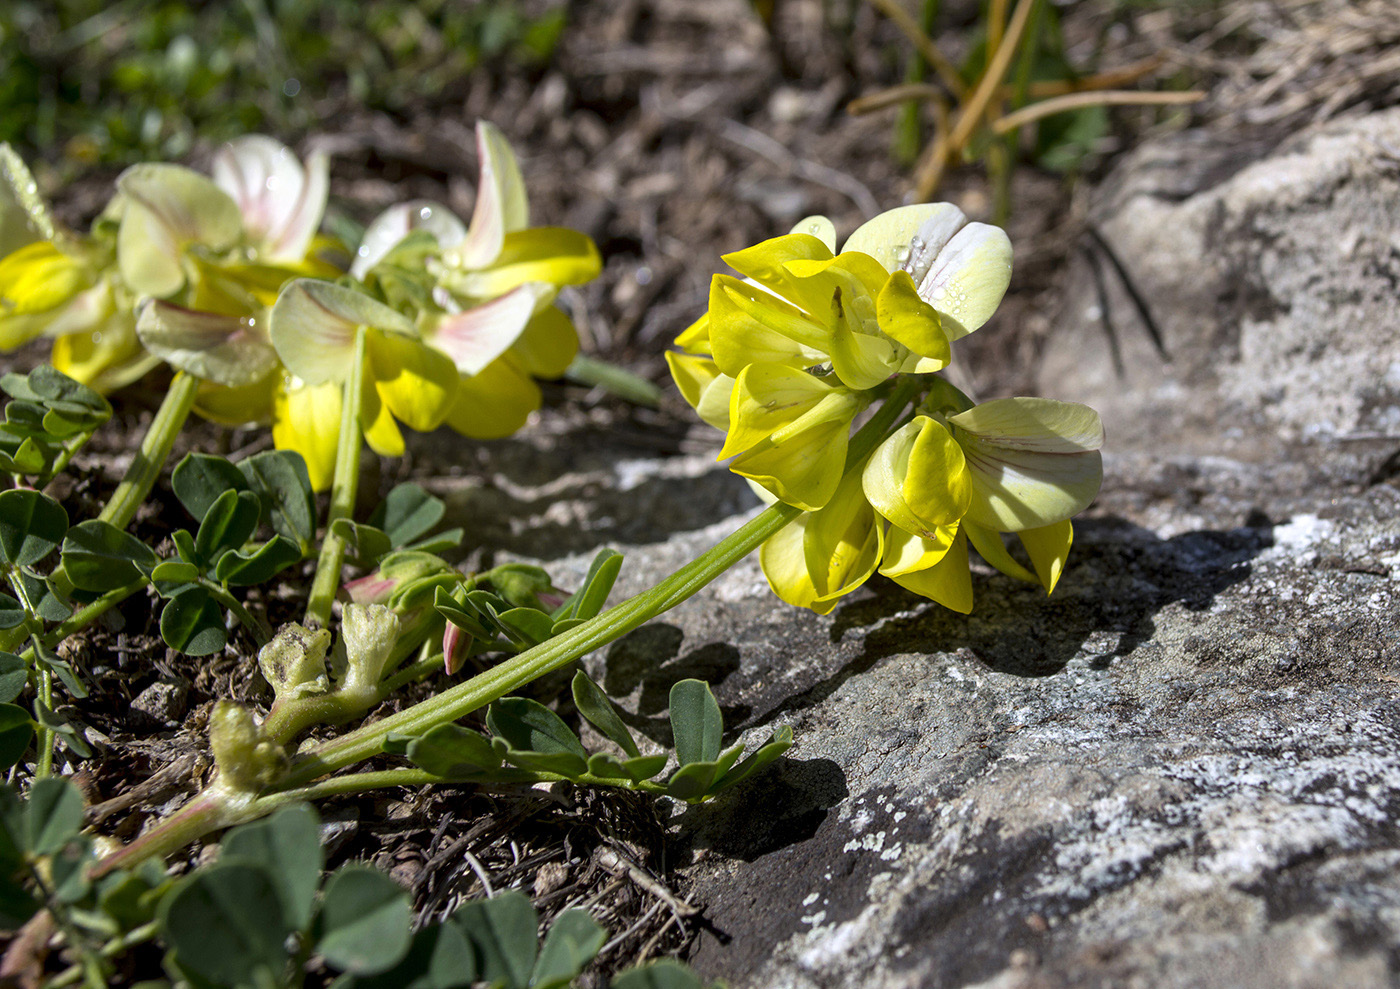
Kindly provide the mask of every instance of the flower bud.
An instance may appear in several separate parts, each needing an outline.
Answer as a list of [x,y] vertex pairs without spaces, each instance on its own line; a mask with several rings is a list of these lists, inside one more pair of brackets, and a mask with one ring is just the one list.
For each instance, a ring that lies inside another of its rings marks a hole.
[[386,606],[374,604],[365,606],[350,604],[345,607],[342,619],[342,638],[345,648],[347,667],[341,690],[352,694],[372,692],[377,689],[400,633],[401,623],[397,614]]
[[561,604],[567,595],[554,587],[548,574],[541,568],[525,564],[505,564],[492,569],[489,574],[490,581],[499,595],[515,607],[526,607],[550,613]]
[[289,761],[284,749],[275,743],[262,739],[252,711],[235,702],[220,699],[215,705],[210,718],[210,745],[221,779],[227,787],[241,791],[254,791],[274,782],[284,773]]
[[331,642],[330,632],[323,629],[310,629],[298,624],[289,624],[281,628],[271,642],[260,650],[258,658],[259,667],[265,678],[273,688],[277,699],[293,699],[325,692],[329,686],[326,671],[326,655]]

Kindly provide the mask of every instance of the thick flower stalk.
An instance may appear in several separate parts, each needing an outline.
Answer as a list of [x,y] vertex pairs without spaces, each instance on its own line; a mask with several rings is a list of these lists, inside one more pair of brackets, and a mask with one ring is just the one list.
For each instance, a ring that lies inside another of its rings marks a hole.
[[[803,509],[805,514],[765,543],[759,557],[771,587],[783,600],[824,613],[876,572],[964,614],[973,606],[968,545],[1003,573],[1054,589],[1072,542],[1071,517],[1092,502],[1101,481],[1102,428],[1096,413],[1081,405],[1021,397],[976,405],[939,375],[952,359],[953,342],[982,326],[994,312],[1009,284],[1012,248],[1003,230],[968,220],[951,204],[931,204],[895,209],[862,225],[836,254],[834,227],[823,217],[804,219],[791,233],[724,258],[743,278],[715,275],[708,312],[681,334],[668,360],[682,394],[706,422],[728,433],[720,454],[766,498]],[[915,378],[922,398],[855,471],[842,476],[851,430],[863,411],[889,394],[891,379]],[[1030,561],[1029,569],[1008,552],[1001,533],[1016,533]]]

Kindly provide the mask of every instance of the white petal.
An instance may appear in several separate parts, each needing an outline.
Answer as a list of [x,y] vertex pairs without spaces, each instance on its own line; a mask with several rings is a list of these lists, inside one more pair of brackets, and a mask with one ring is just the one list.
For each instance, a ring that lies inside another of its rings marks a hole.
[[967,222],[967,216],[957,207],[947,203],[906,205],[883,213],[859,227],[844,244],[843,251],[858,251],[872,256],[891,272],[900,269],[908,271],[917,285],[928,271],[938,253]]
[[232,196],[241,211],[245,231],[252,242],[262,248],[266,260],[295,261],[304,256],[323,214],[328,188],[328,163],[324,154],[312,155],[309,173],[291,150],[274,139],[261,135],[248,135],[226,143],[215,156],[211,169],[216,184]]
[[201,312],[154,300],[144,307],[137,321],[136,331],[146,349],[175,367],[199,378],[234,388],[250,385],[262,379],[277,366],[276,354],[263,336],[252,317],[240,317]]
[[357,326],[364,325],[416,337],[414,327],[403,315],[357,290],[316,279],[296,279],[283,288],[269,316],[269,334],[272,344],[285,367],[309,385],[343,380],[350,370]]
[[980,223],[971,223],[959,230],[938,254],[929,270],[918,283],[920,296],[940,313],[944,330],[950,340],[955,340],[979,328],[990,318],[1004,296],[1009,284],[1012,264],[1012,247],[1004,229]]
[[413,230],[425,230],[433,235],[441,249],[446,250],[459,244],[465,235],[466,228],[460,219],[446,206],[430,200],[414,200],[389,207],[373,220],[366,229],[349,272],[355,277],[361,279]]

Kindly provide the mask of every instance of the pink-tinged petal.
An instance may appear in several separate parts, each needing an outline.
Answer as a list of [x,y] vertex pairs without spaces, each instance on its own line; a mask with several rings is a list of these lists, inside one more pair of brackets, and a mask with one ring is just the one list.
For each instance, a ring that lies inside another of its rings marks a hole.
[[363,325],[412,336],[416,334],[411,323],[401,314],[355,289],[315,279],[295,279],[283,289],[270,313],[268,333],[272,344],[286,369],[310,385],[342,381],[348,373],[354,356],[356,328]]
[[377,571],[362,577],[345,583],[344,588],[352,602],[363,605],[376,603],[385,604],[398,583],[394,580],[383,576]]
[[261,135],[248,135],[227,143],[215,155],[212,171],[215,183],[233,198],[242,213],[244,230],[251,242],[260,247],[265,261],[296,261],[304,257],[322,217],[328,192],[328,160],[324,153],[314,153],[304,167],[291,150],[274,139]]
[[175,367],[201,379],[234,388],[248,386],[266,377],[277,365],[276,354],[263,335],[255,317],[242,317],[202,312],[154,300],[143,308],[137,320],[136,331],[146,349]]
[[449,675],[453,675],[460,669],[463,662],[469,654],[472,641],[471,635],[449,621],[445,625],[443,640],[444,670]]
[[513,152],[500,130],[491,123],[483,121],[477,123],[477,139],[480,170],[478,193],[472,218],[464,241],[459,250],[461,264],[467,268],[481,268],[490,265],[501,252],[505,234],[525,228],[528,222],[528,201],[522,175]]
[[538,302],[550,293],[549,286],[529,282],[491,301],[462,312],[442,317],[430,339],[431,345],[451,358],[460,372],[467,375],[476,375],[499,357],[516,342],[533,316]]
[[360,280],[412,231],[423,230],[432,234],[441,249],[446,250],[457,246],[465,236],[466,226],[446,205],[429,200],[414,200],[389,207],[371,222],[362,239],[349,273]]

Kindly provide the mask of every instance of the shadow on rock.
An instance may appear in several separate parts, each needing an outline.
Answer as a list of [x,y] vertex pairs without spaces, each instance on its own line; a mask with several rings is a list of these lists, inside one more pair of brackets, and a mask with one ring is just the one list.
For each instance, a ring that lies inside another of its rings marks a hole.
[[[662,715],[668,708],[671,688],[682,679],[695,678],[716,685],[740,669],[740,651],[728,643],[713,643],[682,653],[684,634],[680,628],[663,622],[654,622],[635,630],[612,643],[607,649],[602,687],[613,699],[635,696],[635,716],[627,710],[620,712],[625,722],[658,743],[670,747],[673,743],[668,715]],[[749,717],[749,705],[721,705],[721,712],[730,731]]]
[[[849,796],[846,777],[839,765],[828,759],[801,760],[783,757],[763,773],[721,794],[711,803],[690,807],[679,819],[682,860],[696,849],[708,849],[730,858],[750,862],[781,849],[813,839],[831,811]],[[755,797],[761,797],[763,811],[755,814]]]
[[966,652],[994,671],[1025,677],[1045,677],[1060,672],[1072,658],[1086,653],[1089,666],[1100,669],[1149,640],[1156,632],[1155,614],[1174,603],[1192,611],[1207,610],[1221,591],[1249,577],[1253,558],[1273,544],[1270,520],[1255,512],[1242,527],[1226,531],[1203,530],[1161,539],[1150,531],[1113,516],[1076,521],[1075,545],[1068,565],[1052,597],[1031,586],[997,574],[974,574],[975,609],[971,615],[959,615],[882,580],[874,584],[874,594],[840,608],[829,633],[833,642],[856,629],[867,629],[862,652],[832,675],[779,705],[772,715],[818,705],[848,680],[892,654]]

